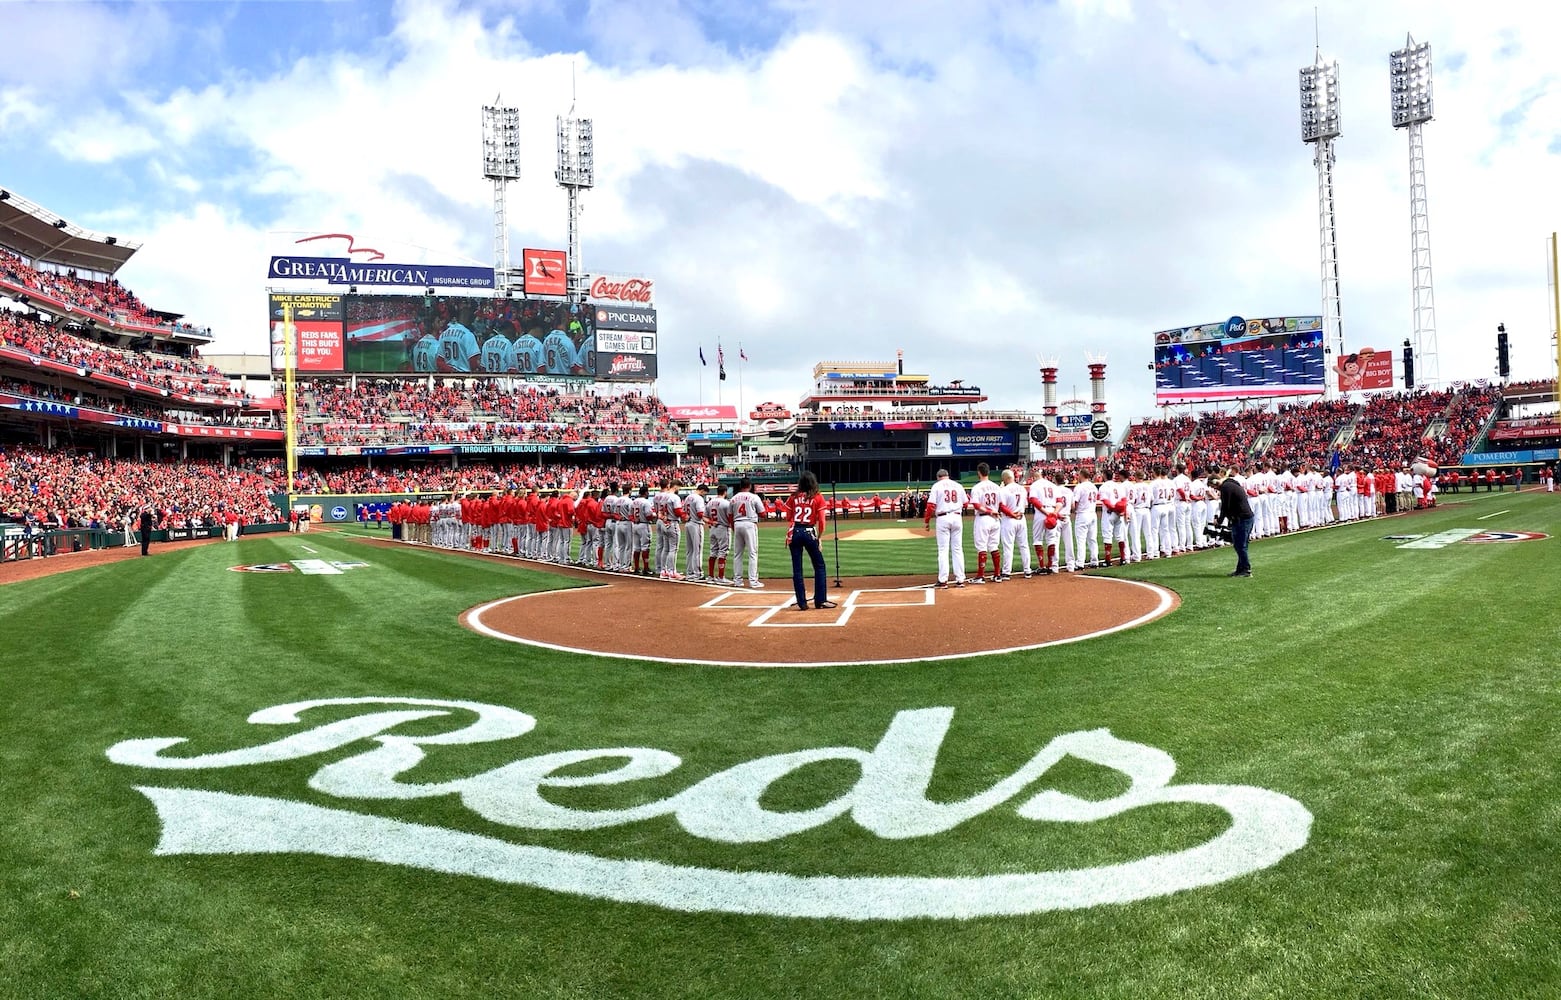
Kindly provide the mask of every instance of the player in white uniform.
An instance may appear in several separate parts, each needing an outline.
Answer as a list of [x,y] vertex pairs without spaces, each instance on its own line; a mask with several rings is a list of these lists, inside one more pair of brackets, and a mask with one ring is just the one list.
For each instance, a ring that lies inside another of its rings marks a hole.
[[1065,483],[1058,483],[1056,487],[1055,499],[1060,541],[1057,558],[1059,571],[1076,572],[1078,567],[1075,551],[1074,531],[1071,518],[1074,499],[1072,488]]
[[947,469],[939,469],[937,475],[937,480],[929,491],[924,512],[924,527],[929,527],[936,520],[935,534],[937,545],[938,571],[937,586],[940,590],[949,587],[951,569],[955,587],[965,587],[965,576],[963,542],[963,511],[969,498],[962,484],[949,478]]
[[743,559],[747,558],[747,584],[754,589],[764,587],[758,576],[757,527],[764,510],[763,501],[753,493],[751,481],[744,477],[738,484],[738,490],[730,502],[733,525],[732,561],[734,586],[743,586]]
[[1053,571],[1052,563],[1059,534],[1058,525],[1056,486],[1044,472],[1029,486],[1029,506],[1034,511],[1031,527],[1031,540],[1034,547],[1038,573],[1050,575]]
[[1103,565],[1110,566],[1112,562],[1112,544],[1117,545],[1117,564],[1125,564],[1127,560],[1126,543],[1131,507],[1128,503],[1126,486],[1122,469],[1113,469],[1112,478],[1100,484],[1097,491],[1104,515],[1101,540],[1104,548]]
[[527,333],[516,339],[514,346],[517,372],[524,374],[538,374],[546,372],[545,355],[541,341],[531,333]]
[[1175,482],[1165,469],[1148,484],[1150,499],[1148,535],[1146,548],[1150,557],[1170,558],[1175,546]]
[[1000,580],[1006,580],[1012,577],[1014,551],[1016,544],[1022,555],[1023,576],[1027,579],[1032,575],[1027,521],[1025,511],[1028,505],[1028,492],[1025,486],[1016,482],[1012,469],[1005,469],[1002,474],[1002,484],[999,488],[1000,538],[1002,557]]
[[481,351],[476,336],[468,327],[456,322],[451,322],[440,336],[438,343],[438,354],[441,362],[440,369],[456,372],[468,373],[479,369],[481,357]]
[[575,364],[575,345],[563,330],[553,330],[546,335],[542,342],[545,369],[548,374],[568,375]]
[[669,478],[662,478],[660,488],[653,501],[656,543],[655,554],[655,566],[661,579],[682,580],[684,575],[677,570],[679,542],[683,517],[682,502]]
[[1357,515],[1356,494],[1356,478],[1348,465],[1341,465],[1338,473],[1334,478],[1336,502],[1338,509],[1338,521],[1347,522],[1355,519]]
[[708,487],[701,483],[683,499],[683,532],[685,547],[685,561],[684,578],[691,581],[704,582],[706,578],[703,562]]
[[719,584],[730,585],[732,581],[726,578],[726,567],[730,548],[733,520],[730,500],[725,494],[729,491],[718,488],[715,496],[707,502],[706,509],[710,540],[707,562],[707,574],[711,581]]
[[1151,525],[1150,508],[1150,490],[1141,470],[1131,470],[1125,483],[1131,515],[1128,522],[1128,538],[1129,560],[1135,563],[1142,561],[1149,554],[1147,542]]
[[1075,553],[1079,567],[1091,567],[1099,564],[1100,548],[1097,533],[1097,509],[1099,498],[1097,485],[1086,474],[1081,473],[1073,489],[1072,521]]
[[1192,480],[1185,468],[1177,465],[1172,481],[1175,492],[1174,509],[1175,541],[1172,552],[1179,554],[1193,550],[1194,545],[1192,517],[1193,512],[1191,490]]
[[997,557],[1000,540],[1000,528],[999,517],[1000,491],[998,485],[989,479],[990,466],[983,461],[977,466],[978,480],[969,492],[969,501],[975,512],[974,535],[974,545],[977,561],[977,574],[970,582],[977,584],[986,584],[986,563],[991,559],[994,579],[1002,576]]

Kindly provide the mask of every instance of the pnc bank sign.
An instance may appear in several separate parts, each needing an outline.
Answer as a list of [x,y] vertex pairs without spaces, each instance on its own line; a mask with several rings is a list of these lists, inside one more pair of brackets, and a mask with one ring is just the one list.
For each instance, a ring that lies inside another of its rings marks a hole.
[[[955,709],[944,707],[899,710],[875,745],[794,749],[737,763],[655,801],[593,809],[563,805],[550,790],[626,784],[673,775],[684,763],[674,752],[642,746],[556,751],[516,759],[486,771],[427,783],[403,779],[428,757],[438,756],[437,774],[460,774],[455,748],[517,740],[537,728],[536,718],[510,707],[467,701],[388,697],[307,700],[259,710],[248,722],[287,731],[252,745],[191,753],[185,737],[127,739],[107,749],[110,762],[143,773],[136,788],[153,804],[162,825],[156,855],[299,853],[366,860],[598,898],[683,910],[858,920],[999,916],[1127,903],[1218,883],[1269,867],[1307,844],[1313,815],[1294,798],[1253,786],[1172,783],[1176,764],[1167,752],[1096,729],[1056,735],[1012,774],[957,800],[932,800],[927,795]],[[281,797],[146,784],[145,771],[211,772],[274,767],[312,757],[321,762],[306,784],[311,791],[340,801],[385,805],[415,799],[453,799],[477,818],[518,831],[592,831],[669,819],[687,836],[720,846],[770,844],[846,819],[886,845],[939,836],[994,811],[1012,823],[1062,823],[1082,828],[1132,811],[1191,805],[1222,811],[1229,819],[1211,839],[1179,850],[1094,867],[971,872],[954,857],[955,876],[907,872],[872,875],[745,870],[566,850]],[[824,762],[843,762],[856,769],[856,782],[827,801],[801,810],[774,809],[769,789]],[[1126,778],[1127,789],[1107,799],[1084,799],[1046,786],[1045,775],[1069,756],[1114,770]],[[452,721],[430,735],[431,719]]]

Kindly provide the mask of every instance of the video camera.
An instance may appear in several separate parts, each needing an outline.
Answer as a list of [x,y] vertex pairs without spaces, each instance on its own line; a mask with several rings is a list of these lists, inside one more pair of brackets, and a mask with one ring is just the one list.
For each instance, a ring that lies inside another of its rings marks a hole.
[[1227,542],[1231,542],[1233,537],[1232,528],[1227,524],[1207,524],[1204,529],[1205,536],[1211,539]]

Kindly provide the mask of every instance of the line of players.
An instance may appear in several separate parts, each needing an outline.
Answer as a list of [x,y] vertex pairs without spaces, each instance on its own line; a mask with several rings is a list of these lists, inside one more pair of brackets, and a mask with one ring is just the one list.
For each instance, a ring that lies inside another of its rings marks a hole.
[[[1071,483],[1055,483],[1043,472],[1029,484],[1018,482],[1012,469],[1002,471],[1000,484],[991,480],[987,464],[978,465],[978,482],[967,492],[954,480],[942,479],[929,494],[923,523],[930,528],[936,519],[939,530],[939,582],[965,583],[962,537],[962,515],[974,512],[975,583],[986,583],[988,561],[994,583],[1014,576],[1014,551],[1019,550],[1024,578],[1103,565],[1140,562],[1224,544],[1205,530],[1219,518],[1219,492],[1208,484],[1205,470],[1180,466],[1165,468],[1151,478],[1138,470],[1115,469],[1109,478],[1080,476]],[[1404,471],[1386,481],[1378,476],[1342,466],[1334,475],[1304,466],[1285,471],[1271,466],[1237,471],[1235,478],[1246,490],[1255,515],[1252,539],[1380,515],[1378,488],[1394,487],[1407,510],[1410,496],[1417,505],[1431,485]]]
[[404,525],[404,538],[441,547],[504,554],[562,565],[574,565],[643,576],[760,589],[764,586],[758,575],[758,524],[766,509],[747,479],[724,491],[702,484],[681,495],[669,479],[663,479],[657,492],[644,484],[636,490],[615,483],[603,489],[540,491],[522,489],[485,497],[466,497],[431,505],[395,504],[388,513],[390,522]]

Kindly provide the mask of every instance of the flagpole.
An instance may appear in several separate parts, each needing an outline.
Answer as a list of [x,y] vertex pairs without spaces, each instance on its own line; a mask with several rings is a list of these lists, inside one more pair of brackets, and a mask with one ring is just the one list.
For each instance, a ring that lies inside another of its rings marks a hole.
[[743,409],[743,366],[745,357],[741,342],[739,342],[739,352],[737,362],[739,395],[738,410],[738,417],[736,431],[737,456],[740,464],[742,462],[743,452],[743,438],[742,431]]

